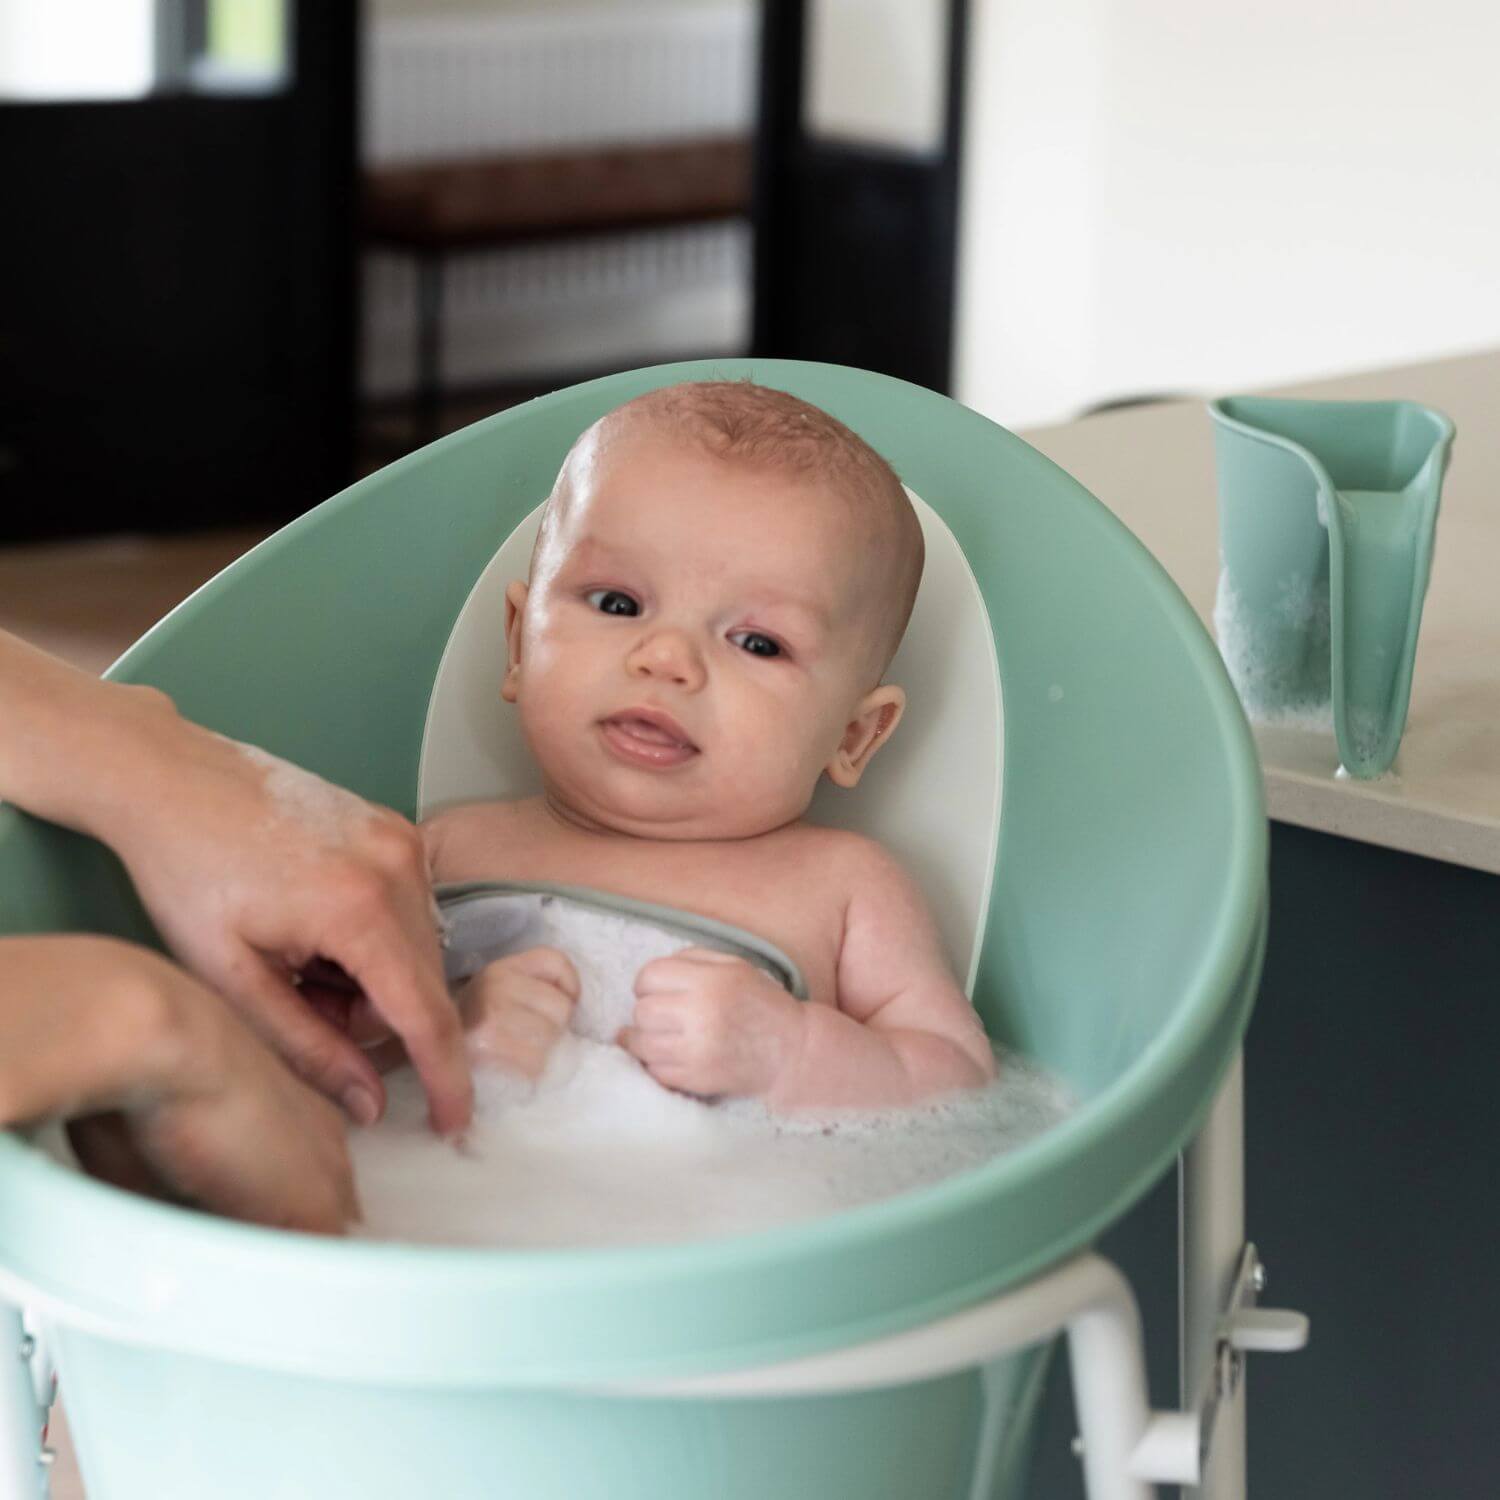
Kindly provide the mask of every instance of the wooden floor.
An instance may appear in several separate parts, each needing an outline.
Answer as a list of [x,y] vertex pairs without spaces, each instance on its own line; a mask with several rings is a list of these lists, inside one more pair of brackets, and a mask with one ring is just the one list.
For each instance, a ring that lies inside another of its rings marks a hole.
[[263,529],[239,529],[170,537],[117,537],[0,548],[0,627],[92,671],[102,671],[128,646],[185,597],[265,536]]

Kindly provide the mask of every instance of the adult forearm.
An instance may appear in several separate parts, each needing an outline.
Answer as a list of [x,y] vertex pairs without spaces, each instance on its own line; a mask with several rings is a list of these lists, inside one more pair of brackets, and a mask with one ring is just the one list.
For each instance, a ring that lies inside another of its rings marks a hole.
[[184,727],[167,698],[153,690],[104,682],[0,631],[0,798],[43,818],[109,841],[113,827],[152,779],[151,767],[161,765],[160,746]]
[[406,820],[262,751],[236,743],[182,717],[161,692],[101,682],[0,633],[0,798],[104,842],[121,858],[149,916],[170,948],[198,977],[254,1020],[299,1073],[366,1123],[379,1115],[383,1094],[378,1075],[348,1034],[317,1016],[290,978],[317,955],[342,966],[373,1011],[401,1036],[430,1093],[434,1123],[448,1132],[468,1123],[472,1097],[461,1027],[445,990],[429,880],[419,834]]
[[187,1044],[188,1020],[153,971],[164,962],[112,939],[75,936],[0,939],[0,1126],[93,1112],[151,1099],[197,1062]]
[[359,1215],[342,1120],[331,1104],[298,1081],[212,993],[158,954],[107,938],[62,936],[0,940],[0,1126],[66,1119],[83,1167],[119,1185],[181,1198],[220,1212],[264,1223],[337,1233]]

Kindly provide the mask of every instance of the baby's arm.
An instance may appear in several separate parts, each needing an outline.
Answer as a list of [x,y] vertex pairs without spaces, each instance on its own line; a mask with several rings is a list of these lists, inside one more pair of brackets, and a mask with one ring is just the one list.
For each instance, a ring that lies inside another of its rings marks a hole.
[[944,1092],[979,1086],[995,1075],[994,1058],[980,1022],[946,966],[936,929],[913,882],[880,847],[861,840],[851,851],[853,892],[846,908],[836,973],[837,1005],[797,1002],[768,976],[741,959],[694,948],[650,962],[637,975],[635,1020],[618,1039],[661,1083],[691,1094],[760,1096],[774,1112],[811,1108],[868,1108],[914,1104]]
[[[566,1031],[581,988],[572,962],[557,948],[538,947],[493,961],[455,992],[465,1027],[467,1052],[474,1066],[496,1068],[532,1080],[538,1078],[559,1038]],[[421,828],[430,876],[436,882],[473,874],[473,845],[505,848],[509,806],[497,802],[457,806],[422,823]]]
[[884,849],[862,842],[858,877],[847,906],[837,969],[837,1007],[806,1005],[800,1042],[783,1067],[766,1100],[773,1109],[820,1107],[874,1107],[913,1104],[946,1092],[980,1086],[995,1075],[994,1057],[981,1023],[948,967],[934,922],[913,880]]
[[469,1055],[476,1066],[494,1067],[533,1081],[540,1076],[556,1043],[566,1030],[579,994],[579,979],[572,963],[559,949],[538,947],[491,962],[464,985],[458,997],[465,1026]]

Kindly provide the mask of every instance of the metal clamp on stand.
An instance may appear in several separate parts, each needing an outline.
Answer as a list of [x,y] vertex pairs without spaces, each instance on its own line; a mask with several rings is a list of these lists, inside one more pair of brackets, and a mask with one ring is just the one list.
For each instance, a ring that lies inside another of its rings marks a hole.
[[[1141,1479],[1200,1486],[1209,1468],[1220,1409],[1237,1401],[1243,1384],[1245,1355],[1250,1352],[1293,1352],[1306,1346],[1309,1335],[1309,1318],[1296,1311],[1259,1308],[1255,1300],[1266,1284],[1265,1271],[1253,1244],[1243,1247],[1234,1282],[1214,1332],[1212,1352],[1193,1402],[1184,1412],[1154,1413],[1132,1456],[1131,1472]],[[1221,1475],[1213,1496],[1218,1500],[1221,1492],[1243,1494],[1243,1472]]]
[[1213,1364],[1196,1401],[1200,1427],[1200,1465],[1206,1467],[1220,1404],[1236,1399],[1243,1379],[1246,1352],[1295,1352],[1308,1344],[1309,1320],[1304,1314],[1292,1310],[1259,1308],[1256,1299],[1266,1284],[1265,1270],[1252,1243],[1244,1246],[1233,1288],[1217,1328]]
[[0,1302],[0,1500],[45,1500],[49,1492],[49,1471],[55,1455],[45,1443],[47,1415],[55,1397],[56,1384],[53,1366],[44,1338],[24,1326],[22,1312],[11,1306]]

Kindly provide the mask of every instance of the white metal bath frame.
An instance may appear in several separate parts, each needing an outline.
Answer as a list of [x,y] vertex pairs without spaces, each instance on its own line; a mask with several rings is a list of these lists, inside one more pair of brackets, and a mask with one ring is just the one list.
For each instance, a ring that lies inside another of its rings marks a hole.
[[[1244,1354],[1298,1349],[1307,1341],[1308,1321],[1302,1314],[1256,1308],[1264,1277],[1253,1247],[1243,1240],[1243,1066],[1237,1053],[1203,1127],[1183,1156],[1180,1171],[1180,1297],[1181,1409],[1153,1412],[1148,1401],[1141,1325],[1134,1294],[1121,1272],[1099,1255],[1084,1251],[1026,1284],[961,1312],[900,1334],[789,1362],[708,1376],[607,1387],[618,1394],[689,1398],[728,1398],[843,1392],[902,1384],[973,1368],[1066,1332],[1081,1439],[1079,1450],[1089,1500],[1152,1500],[1157,1483],[1179,1483],[1200,1500],[1246,1500]],[[16,1351],[0,1358],[0,1500],[47,1500],[49,1455],[41,1435],[54,1384],[45,1344],[16,1309],[0,1301],[0,1350]],[[0,1275],[0,1295],[25,1296],[25,1288]]]
[[973,1368],[1066,1331],[1075,1403],[1082,1431],[1079,1451],[1089,1500],[1153,1500],[1156,1483],[1177,1483],[1201,1500],[1246,1500],[1244,1355],[1251,1350],[1283,1353],[1305,1345],[1309,1323],[1303,1314],[1256,1307],[1265,1276],[1254,1248],[1244,1241],[1243,1068],[1237,1051],[1203,1126],[1180,1160],[1179,1246],[1181,1409],[1155,1412],[1149,1407],[1140,1316],[1128,1281],[1109,1261],[1084,1251],[1021,1287],[922,1327],[867,1343],[777,1365],[684,1380],[631,1385],[631,1393],[710,1397],[831,1393],[899,1384]]

